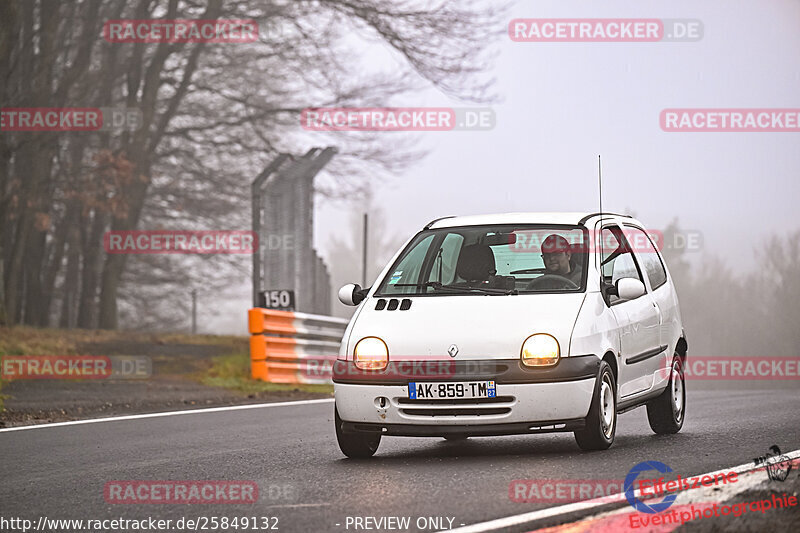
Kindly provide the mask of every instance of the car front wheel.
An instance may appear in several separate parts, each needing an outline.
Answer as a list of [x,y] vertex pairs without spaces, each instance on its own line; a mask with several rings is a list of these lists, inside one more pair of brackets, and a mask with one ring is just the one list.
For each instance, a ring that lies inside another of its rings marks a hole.
[[381,434],[377,432],[345,431],[337,409],[335,406],[335,428],[338,445],[343,454],[350,458],[370,458],[375,454],[379,446],[381,439]]
[[614,375],[610,367],[605,361],[601,361],[599,373],[599,378],[584,429],[574,432],[576,442],[580,448],[587,451],[596,450],[604,450],[610,447],[614,440],[617,416],[616,405],[616,391]]
[[647,404],[648,421],[652,430],[657,434],[674,434],[679,432],[682,427],[685,415],[686,401],[685,395],[684,372],[681,358],[676,354],[673,359],[668,386],[659,396]]

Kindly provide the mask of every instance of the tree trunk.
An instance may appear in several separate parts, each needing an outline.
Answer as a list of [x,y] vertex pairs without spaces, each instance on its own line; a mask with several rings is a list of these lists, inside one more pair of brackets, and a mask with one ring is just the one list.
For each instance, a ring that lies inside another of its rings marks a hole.
[[41,280],[46,235],[46,231],[39,231],[34,225],[28,236],[24,261],[25,295],[24,315],[23,323],[34,326],[46,326],[46,316],[43,305],[43,290]]
[[80,261],[80,236],[77,224],[68,228],[67,243],[67,266],[62,291],[63,294],[62,299],[61,314],[59,326],[63,328],[74,328],[76,324],[77,307]]
[[52,246],[49,255],[50,259],[47,266],[45,275],[42,283],[43,297],[42,305],[45,310],[47,318],[47,325],[50,324],[51,311],[56,279],[63,265],[68,233],[70,229],[78,224],[78,206],[76,201],[72,200],[67,203],[66,212],[63,219],[57,224]]
[[96,210],[90,227],[83,244],[83,263],[81,291],[78,315],[78,328],[91,329],[96,327],[95,312],[97,305],[97,290],[99,282],[99,271],[101,263],[100,247],[98,243],[102,241],[103,230],[106,224],[106,217]]

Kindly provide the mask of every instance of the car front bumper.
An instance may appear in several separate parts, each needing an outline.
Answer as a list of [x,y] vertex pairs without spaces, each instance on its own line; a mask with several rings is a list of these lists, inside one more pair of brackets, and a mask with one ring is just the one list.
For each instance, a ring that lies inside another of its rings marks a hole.
[[353,430],[376,431],[391,435],[428,436],[455,434],[491,435],[574,430],[583,427],[583,419],[587,416],[594,392],[599,359],[595,356],[583,356],[568,363],[566,358],[559,363],[560,369],[533,369],[517,368],[517,361],[491,361],[496,368],[504,368],[503,372],[487,372],[482,375],[461,375],[457,372],[445,379],[431,376],[427,382],[496,380],[496,397],[476,399],[438,399],[408,400],[408,382],[427,380],[418,376],[404,380],[398,376],[377,376],[373,379],[347,379],[341,374],[334,379],[335,397],[338,412],[346,427]]

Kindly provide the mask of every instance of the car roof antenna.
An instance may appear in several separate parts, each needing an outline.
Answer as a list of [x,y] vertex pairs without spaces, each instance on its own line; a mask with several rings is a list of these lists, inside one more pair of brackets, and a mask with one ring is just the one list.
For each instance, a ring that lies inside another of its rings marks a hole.
[[598,153],[598,172],[599,194],[599,204],[600,226],[599,242],[601,255],[600,260],[601,288],[605,281],[603,270],[603,253],[604,255],[603,246],[603,219],[602,196],[602,178],[601,155]]

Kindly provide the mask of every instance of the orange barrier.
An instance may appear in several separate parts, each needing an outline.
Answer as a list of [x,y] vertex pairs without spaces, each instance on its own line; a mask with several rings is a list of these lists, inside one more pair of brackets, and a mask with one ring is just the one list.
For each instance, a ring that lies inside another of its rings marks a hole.
[[344,319],[303,313],[282,311],[260,308],[253,308],[248,311],[248,324],[250,333],[251,375],[255,379],[276,383],[330,383],[332,365],[337,356],[341,340],[348,322]]

